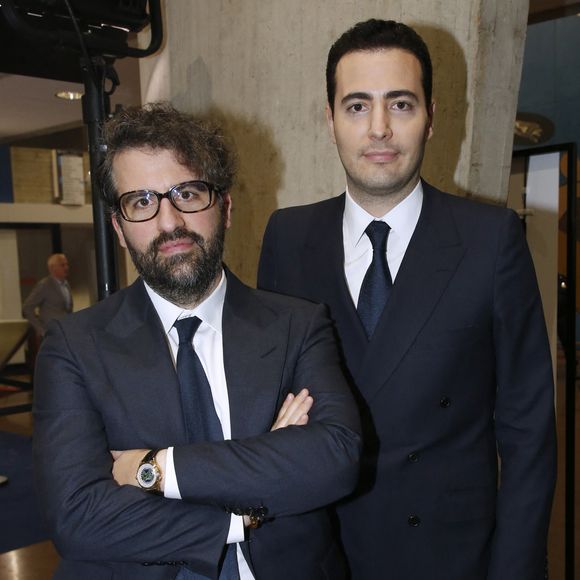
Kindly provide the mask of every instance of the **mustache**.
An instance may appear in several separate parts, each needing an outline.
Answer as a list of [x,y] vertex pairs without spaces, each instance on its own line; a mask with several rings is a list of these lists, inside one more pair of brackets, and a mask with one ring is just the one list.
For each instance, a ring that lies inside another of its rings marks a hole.
[[148,250],[151,254],[156,255],[161,245],[168,242],[186,239],[188,239],[196,243],[203,249],[205,245],[205,240],[201,235],[184,227],[178,227],[172,232],[164,232],[162,233],[150,243]]

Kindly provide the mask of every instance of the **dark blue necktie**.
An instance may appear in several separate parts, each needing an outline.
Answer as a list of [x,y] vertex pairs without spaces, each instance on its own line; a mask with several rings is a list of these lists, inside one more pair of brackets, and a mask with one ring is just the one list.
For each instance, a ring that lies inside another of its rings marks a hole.
[[[223,434],[222,427],[216,412],[209,383],[200,360],[193,347],[193,338],[201,323],[199,317],[191,317],[177,320],[174,324],[179,336],[179,343],[176,367],[180,386],[183,414],[189,442],[214,441],[223,440]],[[236,544],[228,544],[224,553],[219,580],[240,580],[237,562]],[[183,568],[178,575],[177,579],[190,580],[205,578],[195,573],[187,568]]]
[[371,338],[383,310],[389,297],[392,286],[392,281],[386,257],[386,248],[390,227],[383,221],[372,221],[365,231],[371,242],[373,249],[373,255],[371,263],[366,273],[361,288],[357,308],[358,313],[368,338]]

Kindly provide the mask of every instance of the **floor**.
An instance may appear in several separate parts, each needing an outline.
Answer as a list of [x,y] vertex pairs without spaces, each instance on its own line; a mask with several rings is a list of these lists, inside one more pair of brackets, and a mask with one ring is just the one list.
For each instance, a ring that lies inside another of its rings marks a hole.
[[[549,580],[564,580],[564,523],[565,519],[564,502],[564,415],[565,393],[563,377],[564,373],[563,357],[560,355],[558,360],[557,411],[559,450],[558,480],[549,535]],[[0,554],[0,580],[46,580],[50,579],[58,563],[58,556],[51,542],[48,541],[5,553]],[[0,430],[23,434],[31,434],[33,427],[30,413],[20,413],[15,415],[0,416]],[[0,406],[25,404],[30,401],[30,393],[18,393],[0,398]],[[580,392],[577,387],[576,404],[576,449],[580,454]],[[580,460],[576,467],[576,522],[580,521],[578,515],[580,511],[578,504],[580,500]],[[575,536],[576,546],[575,554],[580,555],[580,528],[577,522]],[[580,579],[580,559],[576,558],[576,575]]]
[[[58,555],[51,542],[48,541],[0,554],[0,580],[46,580],[51,579],[59,560]],[[11,432],[26,435],[32,434],[32,419],[30,413],[20,413],[16,414],[0,416],[0,431]],[[3,396],[0,400],[0,406],[24,405],[31,402],[31,393],[16,393],[8,396]]]

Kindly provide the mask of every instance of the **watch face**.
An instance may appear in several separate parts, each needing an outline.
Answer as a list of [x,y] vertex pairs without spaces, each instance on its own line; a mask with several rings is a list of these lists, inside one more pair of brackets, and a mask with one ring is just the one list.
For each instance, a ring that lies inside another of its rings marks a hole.
[[158,477],[157,471],[152,464],[143,464],[138,468],[137,476],[140,486],[144,488],[150,488],[156,484]]

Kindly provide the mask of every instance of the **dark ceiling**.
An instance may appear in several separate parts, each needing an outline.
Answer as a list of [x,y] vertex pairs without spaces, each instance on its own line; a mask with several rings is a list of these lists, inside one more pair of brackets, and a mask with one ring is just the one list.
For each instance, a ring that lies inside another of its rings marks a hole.
[[530,0],[529,16],[528,23],[531,24],[573,15],[580,13],[580,2],[569,0]]

